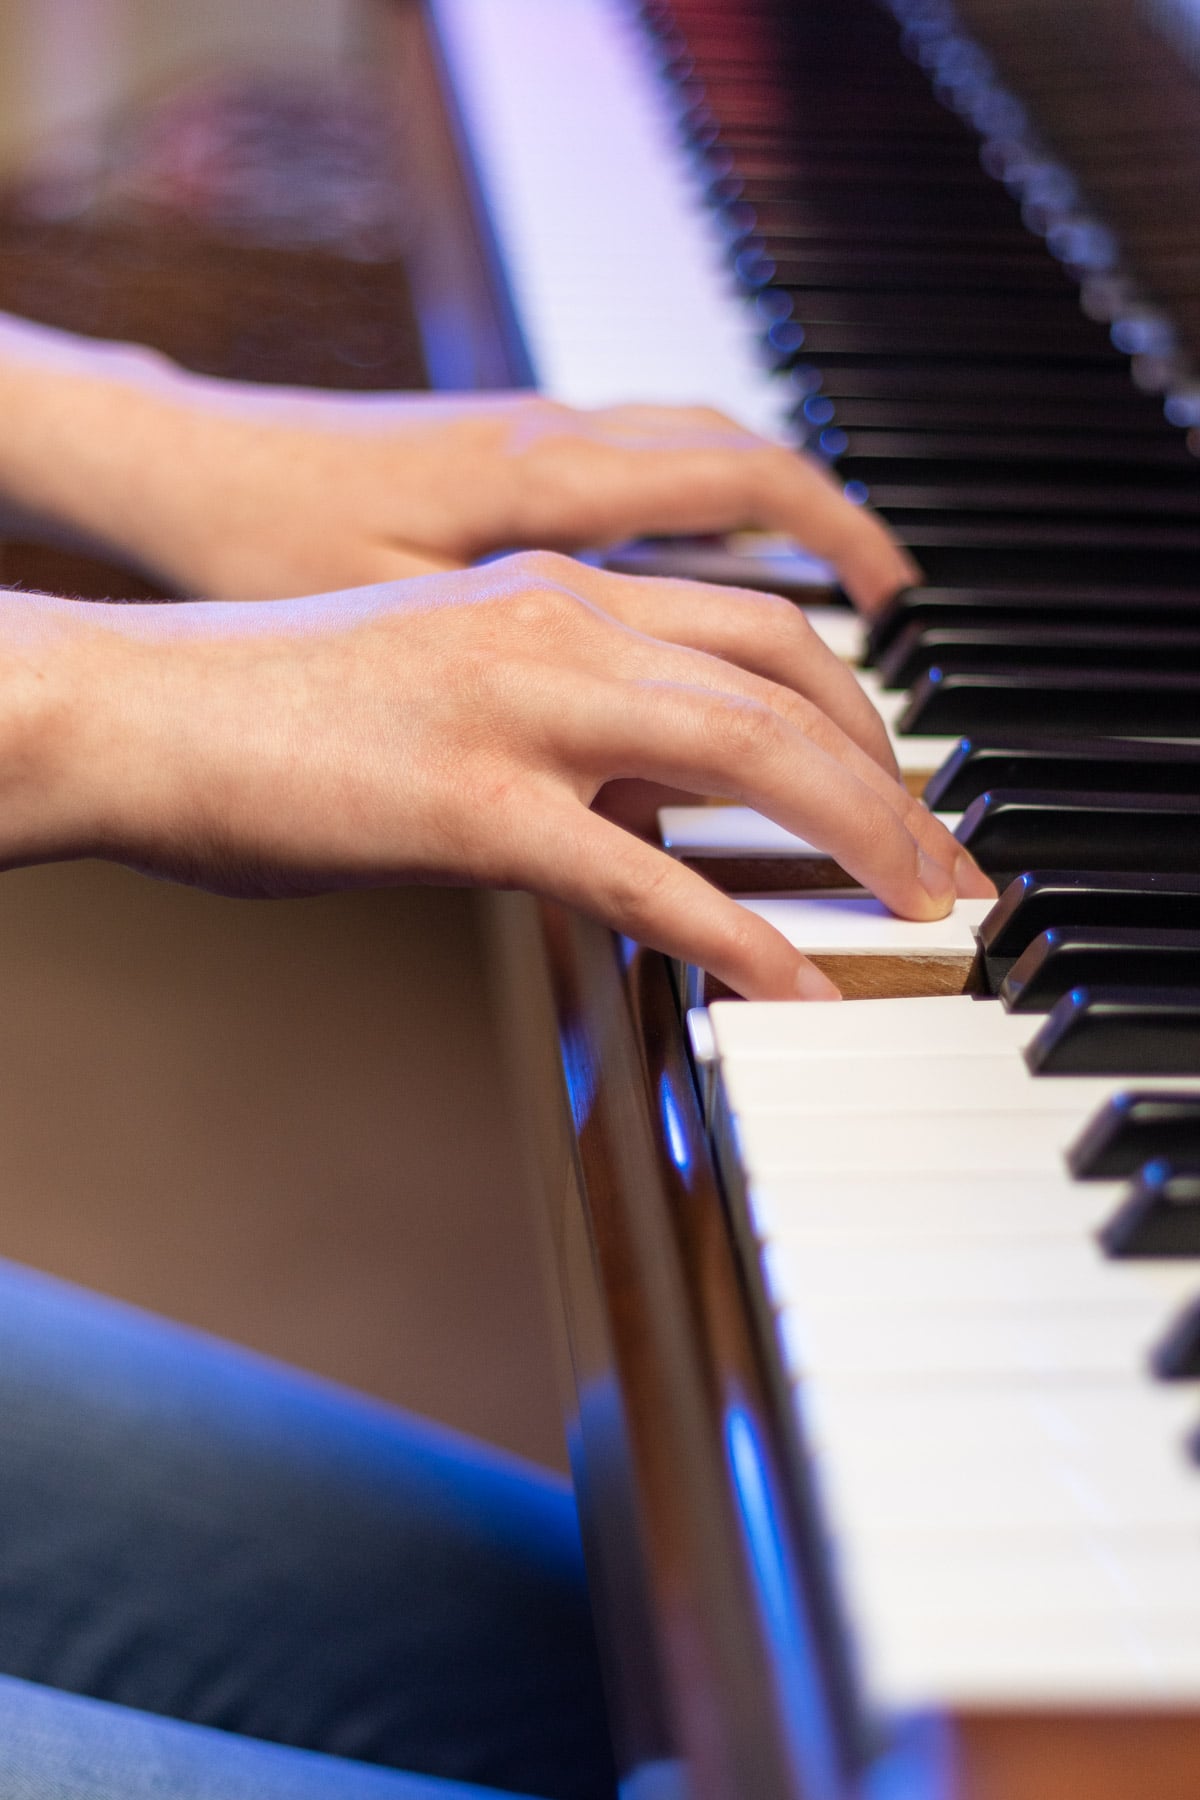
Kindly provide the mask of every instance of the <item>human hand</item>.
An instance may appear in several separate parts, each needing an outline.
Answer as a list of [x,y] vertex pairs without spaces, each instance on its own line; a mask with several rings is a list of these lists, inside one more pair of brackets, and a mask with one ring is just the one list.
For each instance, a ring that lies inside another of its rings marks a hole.
[[[422,880],[525,888],[575,905],[639,940],[706,967],[734,990],[754,998],[828,997],[830,984],[768,924],[593,809],[608,782],[632,777],[720,794],[755,807],[822,846],[901,915],[925,920],[945,913],[958,892],[988,893],[989,885],[950,835],[854,740],[861,722],[843,689],[852,679],[814,644],[782,631],[783,602],[600,573],[541,552],[471,570],[352,592],[254,605],[105,608],[9,593],[0,603],[0,717],[7,732],[3,855],[10,862],[95,853],[235,895],[276,895]],[[737,662],[678,639],[689,610],[709,644],[752,628]]]
[[142,557],[188,591],[223,598],[261,598],[320,591],[459,567],[492,553],[527,546],[570,551],[650,535],[713,533],[748,527],[785,532],[834,565],[846,590],[864,611],[875,610],[918,572],[875,515],[845,499],[840,487],[817,461],[766,442],[710,409],[628,405],[583,413],[532,395],[342,395],[271,390],[177,375],[159,386],[155,432],[162,453],[143,473],[140,503],[127,522]]

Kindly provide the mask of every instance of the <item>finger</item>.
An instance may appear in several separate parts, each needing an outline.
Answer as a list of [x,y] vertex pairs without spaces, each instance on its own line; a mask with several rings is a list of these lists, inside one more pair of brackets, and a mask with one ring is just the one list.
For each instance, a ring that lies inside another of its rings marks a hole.
[[[662,684],[673,684],[682,690],[707,689],[717,698],[738,699],[785,719],[803,742],[839,763],[895,814],[925,856],[941,866],[956,892],[965,897],[990,897],[995,888],[943,824],[807,698],[704,652],[684,646],[671,646],[629,630],[612,638],[608,632],[597,636],[593,667],[598,674],[636,679],[656,689]],[[658,779],[695,789],[695,782],[680,783],[674,775]],[[709,793],[727,793],[725,788],[708,788]],[[644,769],[635,772],[644,778],[649,772]]]
[[463,560],[420,547],[383,542],[371,547],[363,556],[364,567],[368,572],[361,574],[358,585],[367,585],[440,573],[449,573],[465,567]]
[[763,452],[755,481],[756,525],[785,531],[835,566],[846,592],[864,613],[876,613],[899,589],[919,582],[921,571],[875,513],[867,507],[849,500],[841,484],[813,458],[770,447]]
[[548,830],[533,852],[523,877],[534,889],[569,904],[642,943],[703,968],[744,998],[766,1000],[826,1000],[839,998],[838,990],[815,966],[797,952],[778,931],[663,853],[579,806],[565,805],[553,810],[539,810],[538,818]]
[[821,749],[777,709],[743,696],[664,682],[608,680],[577,683],[573,706],[545,722],[558,766],[573,767],[587,786],[576,791],[590,804],[601,784],[612,779],[638,778],[722,796],[747,804],[829,853],[851,877],[874,891],[894,912],[920,921],[945,916],[955,898],[954,867],[961,848],[924,809],[920,837],[909,830],[899,811],[841,760]]
[[636,629],[662,641],[697,649],[801,694],[819,707],[844,733],[891,776],[899,774],[884,722],[850,670],[823,642],[794,603],[773,595],[679,580],[615,575],[582,567],[578,590]]
[[864,612],[874,613],[898,590],[921,579],[917,565],[870,509],[847,498],[841,484],[817,459],[770,443],[705,410],[667,409],[659,430],[615,428],[612,414],[601,427],[596,452],[607,446],[610,454],[589,457],[588,505],[603,541],[646,533],[694,533],[753,528],[782,531],[835,566],[845,589]]

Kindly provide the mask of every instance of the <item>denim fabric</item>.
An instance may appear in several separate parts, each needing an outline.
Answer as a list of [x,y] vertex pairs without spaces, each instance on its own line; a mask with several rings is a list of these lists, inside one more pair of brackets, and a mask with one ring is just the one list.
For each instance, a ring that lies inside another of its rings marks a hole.
[[6,1800],[490,1800],[495,1791],[406,1774],[234,1736],[0,1677],[0,1792]]
[[[569,1489],[512,1460],[200,1335],[0,1262],[0,1673],[127,1707],[342,1758],[562,1800],[610,1800],[614,1786],[575,1516]],[[62,1709],[64,1756],[77,1720],[100,1713],[12,1685],[3,1692],[4,1739],[24,1700]],[[31,1763],[24,1787],[0,1787],[33,1800],[108,1800],[115,1787],[38,1783]],[[358,1769],[329,1791],[341,1795],[374,1792]],[[191,1749],[170,1752],[182,1769],[199,1765]],[[174,1780],[145,1794],[191,1795]],[[155,1723],[129,1719],[130,1741]],[[225,1755],[249,1757],[255,1745],[234,1745]],[[132,1766],[124,1792],[141,1797]]]

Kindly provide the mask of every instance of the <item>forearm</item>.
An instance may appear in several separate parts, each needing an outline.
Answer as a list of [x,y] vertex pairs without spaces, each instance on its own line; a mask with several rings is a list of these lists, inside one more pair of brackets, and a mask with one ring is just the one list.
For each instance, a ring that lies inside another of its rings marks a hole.
[[38,515],[105,545],[152,572],[170,575],[178,565],[171,556],[167,520],[174,512],[174,490],[185,482],[186,396],[189,378],[165,359],[138,347],[80,338],[0,314],[0,496],[23,511]]

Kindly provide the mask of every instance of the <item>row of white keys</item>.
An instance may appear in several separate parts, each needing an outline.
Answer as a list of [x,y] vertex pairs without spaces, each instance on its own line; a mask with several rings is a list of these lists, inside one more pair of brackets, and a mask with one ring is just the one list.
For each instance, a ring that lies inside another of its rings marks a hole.
[[771,437],[784,436],[793,395],[768,372],[759,348],[761,321],[737,289],[725,258],[725,240],[677,135],[677,105],[654,63],[653,49],[631,0],[430,0],[430,7],[517,321],[540,389],[559,400],[588,408],[632,401],[712,405]]
[[712,1122],[725,1169],[743,1191],[830,1536],[869,1689],[884,1705],[1200,1700],[1200,1472],[1185,1447],[1200,1411],[1193,1385],[1156,1383],[1145,1360],[1179,1307],[1200,1293],[1200,1267],[1188,1263],[1108,1262],[1092,1235],[1116,1205],[1122,1184],[1072,1182],[1061,1154],[1098,1103],[1122,1083],[1030,1076],[1019,1054],[1041,1020],[1007,1014],[996,1002],[956,998],[806,1006],[717,1003],[705,1021],[717,1074]]

